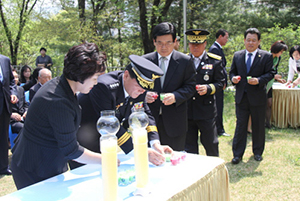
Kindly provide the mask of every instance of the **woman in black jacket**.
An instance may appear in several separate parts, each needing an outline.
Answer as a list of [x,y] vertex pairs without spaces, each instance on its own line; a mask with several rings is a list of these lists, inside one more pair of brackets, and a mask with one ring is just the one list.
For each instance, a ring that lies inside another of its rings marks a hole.
[[79,145],[76,138],[76,134],[81,120],[81,110],[77,98],[77,93],[88,93],[97,82],[98,75],[105,70],[105,62],[106,58],[104,54],[99,53],[98,48],[94,43],[85,43],[71,48],[65,57],[63,75],[51,80],[44,85],[35,96],[29,108],[24,126],[14,147],[11,166],[15,183],[18,189],[20,189],[30,185],[67,171],[67,160],[74,160],[83,163],[101,163],[101,154],[90,151]]

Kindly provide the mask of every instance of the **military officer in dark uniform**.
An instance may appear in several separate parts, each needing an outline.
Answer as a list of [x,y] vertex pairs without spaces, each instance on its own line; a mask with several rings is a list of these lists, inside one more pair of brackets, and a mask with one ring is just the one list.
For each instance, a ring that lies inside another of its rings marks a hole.
[[[100,146],[99,141],[100,135],[96,128],[96,123],[100,116],[100,112],[104,110],[115,110],[116,116],[121,124],[119,131],[116,135],[118,139],[118,145],[127,155],[133,148],[131,135],[127,131],[129,126],[128,119],[134,107],[142,105],[149,118],[149,124],[147,128],[149,145],[154,149],[148,149],[149,161],[156,165],[159,165],[163,163],[165,159],[163,155],[166,152],[173,152],[170,147],[160,145],[159,137],[154,119],[146,102],[144,102],[146,93],[144,93],[147,89],[151,90],[154,86],[154,80],[164,74],[158,66],[147,60],[137,55],[132,55],[128,57],[132,62],[126,67],[125,71],[115,71],[99,76],[97,85],[91,90],[89,94],[79,94],[79,103],[82,108],[82,115],[80,127],[77,133],[77,139],[80,144],[81,145],[95,152],[100,152]],[[81,165],[73,161],[68,163],[72,169]]]
[[189,41],[190,56],[193,58],[196,70],[196,80],[195,93],[192,98],[188,102],[188,129],[185,148],[187,152],[199,154],[198,145],[198,130],[200,130],[200,140],[205,149],[208,156],[219,156],[218,143],[218,138],[215,119],[217,114],[215,99],[215,93],[222,90],[225,79],[221,63],[222,63],[221,57],[211,53],[207,53],[205,50],[207,43],[206,39],[209,34],[208,30],[198,29],[193,29],[185,32]]

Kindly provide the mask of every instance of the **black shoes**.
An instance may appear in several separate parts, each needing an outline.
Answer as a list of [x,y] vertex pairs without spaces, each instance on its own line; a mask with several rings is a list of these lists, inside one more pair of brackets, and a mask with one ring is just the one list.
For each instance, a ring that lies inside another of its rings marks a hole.
[[7,171],[1,172],[0,171],[0,175],[12,175],[12,171],[9,169],[5,170]]
[[[242,157],[234,157],[231,162],[233,164],[238,164],[241,160],[242,162]],[[254,155],[254,159],[257,161],[262,161],[263,159],[264,158],[260,155]]]
[[263,159],[264,158],[260,155],[254,155],[254,159],[257,161],[262,161]]
[[217,135],[221,136],[225,136],[227,137],[231,136],[231,135],[224,132],[225,133],[220,133]]
[[242,157],[234,157],[231,162],[233,164],[238,164],[241,160],[242,162]]

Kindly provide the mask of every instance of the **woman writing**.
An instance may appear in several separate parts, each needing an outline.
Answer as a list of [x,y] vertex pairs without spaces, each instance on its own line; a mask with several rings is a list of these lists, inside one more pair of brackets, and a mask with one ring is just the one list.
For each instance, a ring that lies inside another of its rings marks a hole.
[[101,155],[81,147],[76,140],[76,135],[81,119],[81,110],[78,103],[76,94],[77,92],[88,93],[97,82],[98,75],[105,70],[105,63],[106,59],[105,55],[99,53],[98,47],[92,43],[85,43],[71,48],[64,58],[64,67],[62,76],[53,79],[46,83],[36,94],[32,102],[28,111],[25,124],[14,147],[11,165],[13,174],[13,178],[17,188],[20,189],[30,185],[67,171],[67,160],[74,160],[83,163],[101,164]]
[[266,126],[267,128],[271,128],[270,121],[271,116],[272,100],[272,86],[275,80],[281,83],[286,83],[286,82],[282,77],[281,75],[277,74],[278,70],[279,62],[280,62],[282,53],[288,49],[287,45],[281,40],[277,40],[271,47],[270,52],[272,53],[273,59],[273,68],[275,72],[274,80],[273,78],[267,85],[267,98],[266,117]]

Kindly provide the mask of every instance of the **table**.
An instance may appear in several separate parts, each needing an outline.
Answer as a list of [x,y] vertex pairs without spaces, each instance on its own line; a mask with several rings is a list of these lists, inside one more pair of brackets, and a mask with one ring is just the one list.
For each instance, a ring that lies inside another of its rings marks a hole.
[[[230,201],[229,186],[229,181],[228,172],[224,160],[217,157],[210,157],[192,154],[187,154],[186,159],[175,166],[168,162],[161,166],[155,166],[149,163],[149,175],[152,192],[148,197],[132,196],[135,189],[135,182],[125,187],[118,186],[118,195],[122,200],[131,201],[137,200],[158,201],[164,200],[181,201],[191,200],[194,201]],[[83,201],[83,200],[96,201],[102,200],[102,192],[101,165],[86,165],[79,168],[64,173],[20,190],[0,198],[0,201],[8,200],[11,201],[29,201],[38,200],[49,201],[66,200],[74,201],[78,200]],[[127,155],[121,153],[118,157],[121,162],[119,171],[134,167],[133,152]]]
[[277,83],[275,82],[272,87],[273,89],[273,96],[272,109],[271,122],[275,127],[284,128],[291,127],[296,128],[300,126],[300,88],[288,88],[285,84]]

